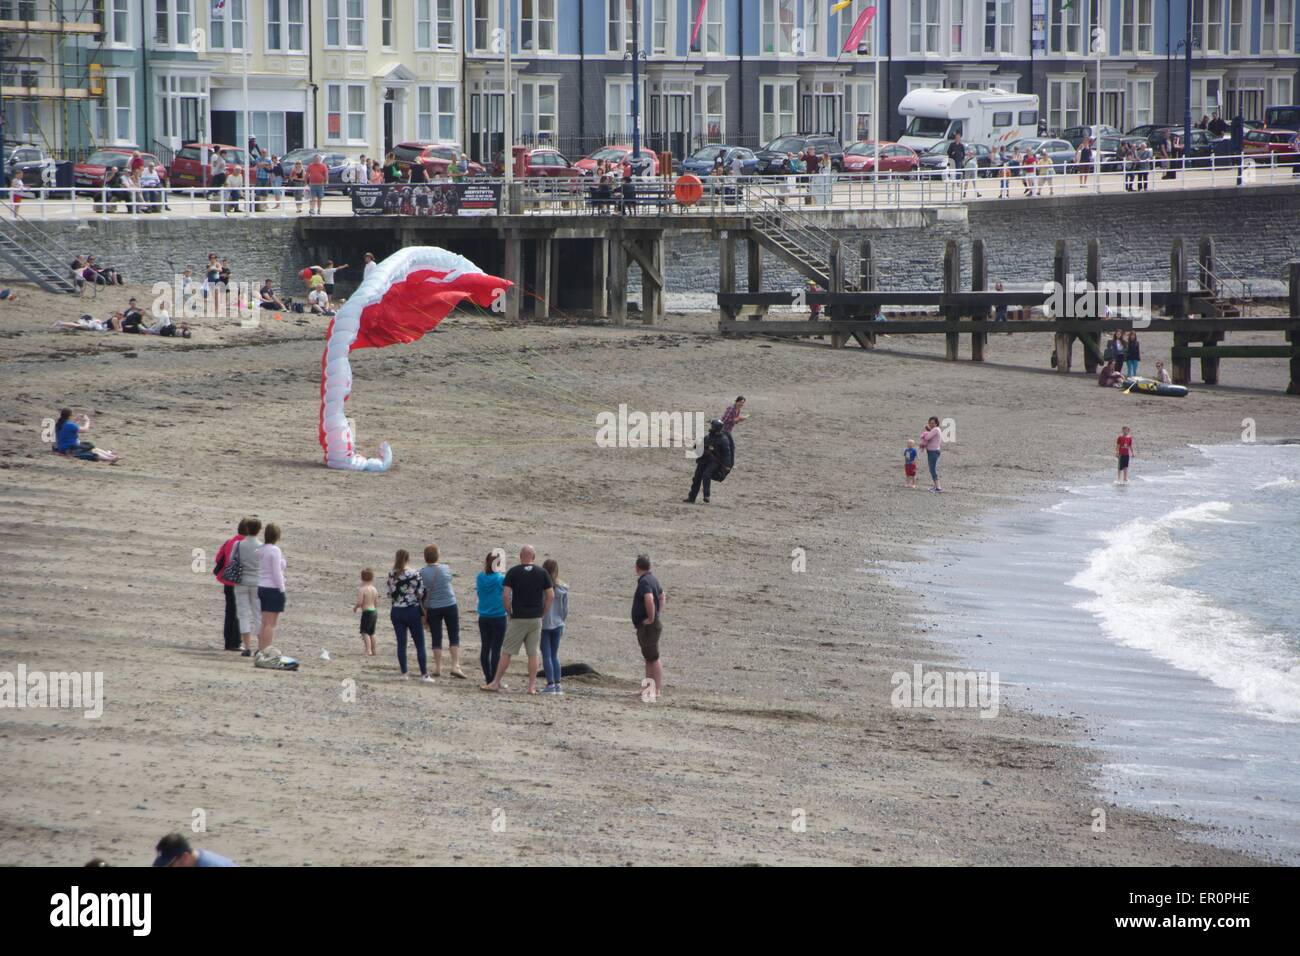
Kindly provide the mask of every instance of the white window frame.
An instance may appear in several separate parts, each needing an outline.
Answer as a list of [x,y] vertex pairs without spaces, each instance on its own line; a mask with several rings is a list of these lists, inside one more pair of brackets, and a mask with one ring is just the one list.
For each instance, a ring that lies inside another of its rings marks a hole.
[[[606,78],[605,99],[605,135],[608,141],[630,141],[633,131],[631,102],[632,84],[630,76],[611,76]],[[645,129],[645,84],[643,79],[638,103],[641,127]],[[617,113],[613,112],[617,103]]]
[[[1084,80],[1082,74],[1073,76],[1057,76],[1048,78],[1048,98],[1047,121],[1049,130],[1059,132],[1072,127],[1082,125],[1084,116]],[[1073,87],[1076,92],[1076,105],[1072,107],[1066,105],[1067,98],[1064,94],[1067,87]]]
[[416,87],[415,94],[417,140],[460,144],[459,97],[459,86],[452,84],[423,84]]
[[1210,55],[1222,55],[1225,51],[1225,30],[1224,17],[1226,0],[1192,0],[1192,25],[1194,40],[1199,39],[1199,44],[1193,55],[1205,56]]
[[[877,139],[875,126],[876,118],[876,101],[874,87],[874,78],[864,79],[855,77],[844,82],[844,115],[841,139],[846,145],[860,141]],[[864,116],[866,120],[865,136],[859,132],[859,122]]]
[[1152,54],[1154,50],[1154,8],[1155,0],[1121,0],[1121,12],[1120,51],[1122,55]]
[[[469,48],[473,52],[483,54],[492,52],[493,33],[498,21],[498,5],[496,0],[470,0]],[[481,24],[483,29],[482,43],[479,42],[478,29]]]
[[[325,83],[325,142],[361,146],[368,145],[367,120],[369,101],[369,92],[367,84],[332,81]],[[362,90],[362,105],[360,110],[352,110],[352,89]],[[330,115],[339,115],[339,133],[336,137],[330,134]],[[357,116],[361,116],[361,137],[351,136],[353,128],[352,119]],[[337,107],[333,104],[337,92]]]
[[[152,31],[149,38],[149,48],[159,50],[191,49],[193,32],[196,22],[195,12],[196,0],[149,0],[150,20]],[[167,36],[163,42],[159,42],[157,34],[157,24],[160,7],[166,23]]]
[[[304,42],[306,34],[305,22],[306,12],[306,5],[311,0],[264,0],[264,9],[267,22],[266,37],[266,50],[270,52],[303,54],[307,51]],[[273,42],[272,33],[272,23],[279,29],[279,43]],[[295,31],[297,36],[296,44],[294,39]],[[297,8],[295,15],[294,8],[295,4]]]
[[[1153,123],[1155,118],[1154,99],[1154,79],[1147,77],[1129,78],[1126,83],[1125,108],[1125,129],[1132,129],[1136,127]],[[1138,92],[1140,88],[1145,90],[1145,106],[1140,108]]]
[[[324,45],[327,49],[365,50],[366,46],[367,21],[365,0],[324,0],[325,8],[325,22]],[[353,29],[355,25],[359,38],[354,39]],[[331,42],[331,28],[335,35]],[[354,11],[359,12],[359,16],[352,16]]]
[[651,52],[660,55],[666,54],[674,43],[673,28],[673,15],[676,5],[672,0],[649,0],[652,21],[651,32]]
[[[134,34],[133,27],[136,5],[132,0],[105,0],[105,10],[106,44],[115,47],[134,47],[139,40]],[[120,21],[122,25],[122,36],[118,35],[118,25]]]
[[908,0],[908,53],[916,55],[941,54],[942,20],[940,0]]
[[822,18],[822,9],[823,5],[815,0],[804,0],[804,16],[802,26],[802,48],[799,52],[803,55],[810,56],[821,56],[825,32],[825,25]]
[[[694,85],[692,101],[695,138],[705,142],[726,142],[726,97],[727,83],[723,80],[704,80]],[[716,111],[707,109],[710,91],[716,92],[720,98],[720,108]],[[715,117],[718,123],[718,130],[716,134],[710,132],[709,124]]]
[[[381,0],[380,7],[381,49],[388,51],[395,49],[396,16],[395,7],[398,0]],[[418,18],[417,20],[417,38],[418,36]],[[419,48],[417,39],[417,49]]]
[[[799,104],[797,79],[763,79],[760,84],[760,141],[767,144],[779,136],[798,131],[798,120]],[[789,91],[789,111],[782,108],[781,97],[784,91]],[[768,109],[769,92],[771,96],[773,109]]]
[[606,12],[606,26],[605,49],[606,53],[620,57],[630,56],[632,49],[631,4],[635,0],[604,0]]
[[[850,7],[836,13],[837,21],[836,35],[837,39],[835,48],[828,53],[838,56],[842,52],[854,24],[861,11]],[[857,55],[874,57],[876,32],[882,21],[879,11],[859,41],[859,49]],[[953,0],[959,4],[962,0]]]
[[[554,79],[520,80],[517,101],[519,123],[516,127],[522,137],[531,137],[534,142],[543,143],[552,148],[558,148],[559,82]],[[541,111],[542,91],[549,89],[555,112],[545,113]],[[525,106],[530,103],[531,107],[525,123]],[[543,129],[543,120],[549,120],[549,128]]]
[[[1198,74],[1194,72],[1192,78],[1192,116],[1194,123],[1202,116],[1213,116],[1222,112],[1226,105],[1226,89],[1225,78],[1220,74]],[[1209,97],[1209,88],[1211,84],[1217,84],[1217,101],[1211,107]]]
[[456,47],[457,26],[456,0],[413,0],[413,11],[415,27],[414,48],[420,50],[454,51]]
[[1261,0],[1260,11],[1261,20],[1260,31],[1260,53],[1265,55],[1277,53],[1291,54],[1295,48],[1294,31],[1294,9],[1292,0]]
[[222,10],[218,11],[209,7],[209,16],[208,49],[213,50],[231,52],[242,52],[248,39],[245,33],[246,24],[251,26],[251,21],[245,18],[245,5],[251,0],[228,0]]
[[[700,31],[695,43],[690,48],[689,53],[701,53],[706,56],[725,56],[725,29],[726,25],[725,0],[705,0],[705,9]],[[694,14],[692,10],[690,29],[694,28]]]
[[[251,110],[249,116],[252,135],[266,154],[281,156],[286,152],[287,138],[287,110]],[[278,118],[278,129],[273,128]]]
[[[92,132],[97,146],[104,147],[109,146],[136,145],[137,122],[135,76],[129,71],[117,70],[104,72],[104,95],[93,114]],[[120,114],[125,109],[129,129],[126,137],[118,135]],[[125,80],[127,92],[125,105],[120,102],[120,82]],[[108,130],[103,129],[105,122],[110,126]]]
[[[536,54],[556,52],[556,0],[518,0],[519,18],[519,28],[515,34],[520,52]],[[526,45],[526,33],[532,45]],[[525,6],[531,12],[525,16]]]
[[1084,0],[1076,0],[1068,10],[1062,10],[1062,0],[1048,0],[1048,53],[1060,55],[1079,55],[1086,54],[1090,47],[1090,32],[1084,24]]
[[[1015,52],[1015,0],[982,0],[981,39],[982,49],[985,54],[1010,54]],[[993,31],[993,45],[989,44],[989,29]],[[993,17],[991,24],[988,17],[991,13]]]
[[[760,52],[764,55],[789,55],[795,52],[794,27],[797,23],[796,6],[795,0],[760,0],[761,31],[760,36]],[[789,35],[782,28],[783,22],[782,15],[788,13]]]

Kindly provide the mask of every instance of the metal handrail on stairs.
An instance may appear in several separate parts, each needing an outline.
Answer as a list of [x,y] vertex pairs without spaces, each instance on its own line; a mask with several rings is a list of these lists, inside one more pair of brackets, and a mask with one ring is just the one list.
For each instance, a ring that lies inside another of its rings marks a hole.
[[6,246],[0,243],[0,253],[24,274],[47,291],[73,293],[77,291],[76,285],[63,271],[64,264],[70,260],[70,255],[50,236],[43,230],[22,218],[16,206],[7,200],[0,200],[0,231],[14,246],[13,252]]
[[[752,224],[779,244],[782,237],[793,245],[801,260],[829,281],[831,274],[831,249],[837,237],[801,211],[797,203],[803,201],[800,196],[784,192],[779,186],[774,189],[763,183],[751,180],[746,183],[747,203],[753,211]],[[840,253],[845,289],[856,289],[859,280],[860,264],[857,250],[846,244],[841,244]]]

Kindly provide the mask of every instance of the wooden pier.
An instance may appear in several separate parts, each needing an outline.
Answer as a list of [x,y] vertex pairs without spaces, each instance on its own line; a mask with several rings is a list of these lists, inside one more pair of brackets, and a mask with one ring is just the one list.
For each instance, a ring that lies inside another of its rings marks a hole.
[[[803,320],[766,319],[772,307],[791,306],[796,294],[790,291],[761,291],[761,265],[754,265],[756,241],[750,239],[749,291],[735,292],[735,244],[743,235],[722,243],[720,270],[720,331],[725,334],[788,337],[828,337],[832,347],[843,347],[851,339],[866,349],[875,348],[877,335],[944,334],[946,360],[957,361],[961,336],[970,335],[970,360],[985,361],[990,333],[1052,333],[1058,373],[1070,372],[1075,341],[1082,345],[1085,371],[1093,373],[1103,361],[1102,338],[1106,333],[1130,330],[1173,333],[1169,370],[1174,384],[1192,384],[1192,360],[1199,360],[1201,381],[1210,385],[1219,383],[1219,363],[1222,358],[1285,358],[1290,360],[1288,394],[1300,395],[1300,260],[1288,264],[1288,315],[1276,318],[1240,316],[1238,307],[1220,296],[1212,239],[1200,240],[1194,281],[1189,277],[1184,242],[1175,239],[1171,248],[1169,290],[1143,293],[1151,308],[1151,317],[1072,318],[1067,316],[1025,320],[991,321],[995,308],[1043,308],[1049,297],[1042,291],[988,291],[988,263],[982,239],[971,242],[971,290],[960,290],[960,250],[955,240],[946,243],[941,291],[879,291],[871,241],[861,242],[858,252],[859,273],[849,291],[832,254],[830,290],[797,292],[799,304],[822,307],[826,317]],[[1088,242],[1084,277],[1092,291],[1072,296],[1082,315],[1104,316],[1107,293],[1101,274],[1097,241]],[[923,306],[936,310],[936,318],[882,321],[875,319],[883,306]],[[1227,345],[1224,338],[1232,331],[1283,332],[1283,341],[1276,345]],[[1062,290],[1072,274],[1065,241],[1056,242],[1052,282]]]

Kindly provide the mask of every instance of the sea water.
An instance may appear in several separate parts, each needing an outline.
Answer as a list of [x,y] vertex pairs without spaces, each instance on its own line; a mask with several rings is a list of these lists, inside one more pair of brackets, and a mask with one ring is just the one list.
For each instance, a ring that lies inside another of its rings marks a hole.
[[1196,447],[1189,466],[1159,471],[1137,457],[1128,486],[1101,479],[1069,487],[1049,501],[988,517],[977,540],[936,547],[924,564],[903,573],[926,594],[926,620],[957,643],[972,665],[1000,672],[1004,702],[1080,720],[1081,736],[1102,758],[1098,788],[1105,799],[1212,826],[1205,839],[1300,864],[1300,444],[1246,444]]

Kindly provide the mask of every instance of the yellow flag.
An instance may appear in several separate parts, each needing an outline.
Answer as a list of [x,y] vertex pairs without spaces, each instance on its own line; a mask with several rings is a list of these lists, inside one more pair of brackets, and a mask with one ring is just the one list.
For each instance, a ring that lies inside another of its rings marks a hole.
[[831,12],[837,13],[842,10],[852,5],[853,0],[839,0],[831,6]]

